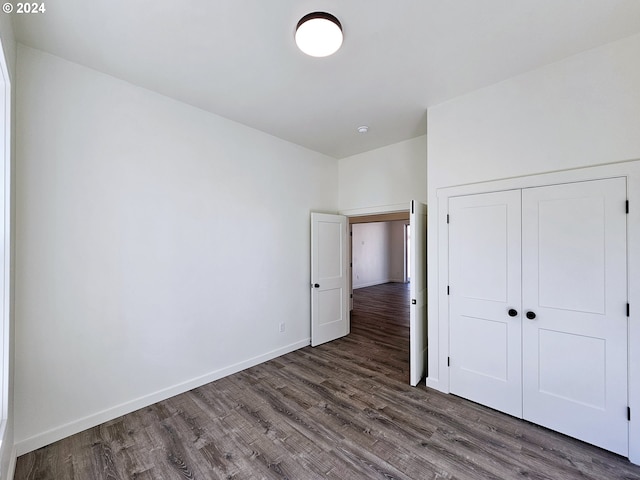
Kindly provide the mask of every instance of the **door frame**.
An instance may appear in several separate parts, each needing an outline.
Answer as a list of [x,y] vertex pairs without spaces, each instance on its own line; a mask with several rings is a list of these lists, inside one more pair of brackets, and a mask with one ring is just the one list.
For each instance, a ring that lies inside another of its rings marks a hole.
[[437,228],[429,231],[428,240],[431,244],[429,251],[437,253],[437,262],[431,262],[429,277],[433,286],[429,291],[429,318],[433,319],[428,325],[428,367],[427,386],[449,394],[449,369],[447,362],[449,355],[449,305],[447,293],[448,277],[448,234],[447,221],[449,197],[507,190],[527,188],[617,177],[627,177],[627,197],[630,206],[627,221],[627,284],[630,309],[628,341],[628,377],[629,405],[632,413],[629,425],[629,460],[640,465],[640,159],[622,162],[485,182],[474,184],[441,188],[436,191],[437,205],[431,207],[436,216]]
[[[403,214],[411,215],[411,202],[407,202],[409,203],[367,208],[339,211],[339,214],[347,216],[351,233],[351,226],[355,223],[363,223],[380,222],[400,220],[406,221],[406,218],[398,218],[395,214]],[[350,308],[353,309],[353,258],[351,254],[350,261]],[[352,249],[353,237],[350,232],[349,238],[350,252]],[[409,345],[409,354],[411,363],[411,339]],[[412,334],[410,326],[410,336]],[[406,241],[404,247],[406,250]]]
[[13,327],[13,261],[12,254],[13,248],[12,231],[14,219],[12,200],[13,196],[13,186],[12,131],[14,127],[12,115],[12,81],[2,43],[0,42],[0,114],[3,118],[0,127],[0,232],[2,238],[0,278],[0,394],[0,444],[2,448],[0,452],[1,459],[10,458],[6,455],[13,455],[11,462],[15,463],[15,448],[12,454],[5,453],[11,450],[13,440],[7,436],[12,434],[7,425],[13,409],[12,397],[13,393],[13,344],[11,339]]

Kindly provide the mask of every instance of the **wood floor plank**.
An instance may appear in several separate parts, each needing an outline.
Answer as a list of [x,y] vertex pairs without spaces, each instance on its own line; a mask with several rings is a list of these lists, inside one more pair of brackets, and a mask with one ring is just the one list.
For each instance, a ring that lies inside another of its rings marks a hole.
[[427,389],[424,385],[409,387],[409,294],[407,284],[387,284],[355,290],[350,336],[313,348],[307,347],[116,419],[18,458],[15,480],[172,479],[404,479],[440,479],[463,480],[489,479],[584,480],[640,480],[640,468],[619,456],[565,436],[465,400]]

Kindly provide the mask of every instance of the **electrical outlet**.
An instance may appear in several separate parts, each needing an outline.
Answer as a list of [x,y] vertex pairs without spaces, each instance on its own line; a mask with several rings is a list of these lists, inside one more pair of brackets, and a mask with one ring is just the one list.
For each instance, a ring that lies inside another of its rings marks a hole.
[[281,333],[285,331],[285,322],[281,322],[279,325],[279,332]]

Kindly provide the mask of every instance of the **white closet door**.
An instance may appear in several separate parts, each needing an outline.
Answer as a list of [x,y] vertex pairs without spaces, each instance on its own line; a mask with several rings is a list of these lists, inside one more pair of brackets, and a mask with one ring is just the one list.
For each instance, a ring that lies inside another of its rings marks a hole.
[[450,347],[450,389],[452,393],[518,417],[522,416],[521,349],[521,221],[521,190],[450,198],[449,203],[450,222],[449,227]]
[[[626,217],[625,212],[626,182],[624,178],[601,180],[527,189],[522,193],[523,285],[523,414],[525,419],[626,456],[628,452],[627,392],[627,328]],[[527,312],[536,316],[532,320],[527,317]]]

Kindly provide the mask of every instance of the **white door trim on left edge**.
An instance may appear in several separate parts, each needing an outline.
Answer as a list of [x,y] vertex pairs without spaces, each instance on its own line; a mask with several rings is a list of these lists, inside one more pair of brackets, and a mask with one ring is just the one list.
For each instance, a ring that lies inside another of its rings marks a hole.
[[[0,234],[1,241],[0,256],[0,296],[1,300],[0,325],[0,460],[3,466],[8,458],[8,475],[12,477],[16,459],[16,453],[12,436],[12,429],[7,428],[9,417],[13,415],[11,403],[13,385],[12,344],[10,332],[12,328],[12,276],[11,271],[12,231],[11,205],[12,191],[12,184],[11,133],[12,129],[11,80],[3,46],[0,42],[0,114],[3,118],[0,122]],[[7,472],[0,472],[1,476]]]

